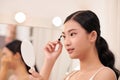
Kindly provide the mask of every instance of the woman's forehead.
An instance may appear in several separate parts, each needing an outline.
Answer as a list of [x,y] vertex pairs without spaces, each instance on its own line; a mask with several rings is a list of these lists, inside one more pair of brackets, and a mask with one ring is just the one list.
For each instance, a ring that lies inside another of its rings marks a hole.
[[11,52],[8,48],[4,47],[2,50],[2,53],[11,53]]
[[8,50],[5,46],[2,50],[2,53],[7,52],[8,52]]
[[73,20],[71,20],[67,21],[64,25],[64,27],[71,26],[69,27],[77,26],[75,27],[80,27],[81,25],[77,22]]
[[70,31],[74,31],[81,30],[81,28],[82,28],[80,24],[74,21],[71,21],[71,20],[67,22],[63,25],[63,33],[70,32]]

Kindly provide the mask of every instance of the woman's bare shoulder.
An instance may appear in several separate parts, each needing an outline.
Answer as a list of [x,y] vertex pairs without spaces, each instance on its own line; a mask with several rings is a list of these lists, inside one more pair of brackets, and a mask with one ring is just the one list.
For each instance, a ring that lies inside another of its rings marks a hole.
[[7,79],[10,80],[17,80],[17,76],[13,74],[14,75],[12,75]]
[[110,68],[108,67],[106,67],[100,71],[95,77],[94,79],[97,80],[116,80],[116,75],[114,71]]
[[73,75],[77,72],[79,71],[76,70],[74,71],[73,71],[67,74],[66,75],[64,80],[68,80],[71,76],[72,78],[72,74]]

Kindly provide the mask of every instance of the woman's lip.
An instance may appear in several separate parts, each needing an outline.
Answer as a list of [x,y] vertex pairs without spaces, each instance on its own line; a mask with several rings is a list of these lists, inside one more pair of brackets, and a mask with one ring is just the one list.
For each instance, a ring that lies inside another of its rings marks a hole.
[[74,48],[70,48],[72,49],[67,49],[68,53],[71,54],[73,52]]

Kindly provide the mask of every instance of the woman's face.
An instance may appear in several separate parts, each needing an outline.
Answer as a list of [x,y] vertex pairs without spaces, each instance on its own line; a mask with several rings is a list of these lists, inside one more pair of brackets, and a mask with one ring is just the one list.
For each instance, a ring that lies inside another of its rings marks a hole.
[[79,25],[76,21],[72,20],[67,21],[64,25],[63,35],[64,39],[64,43],[65,47],[68,52],[70,57],[73,58],[82,58],[80,59],[84,58],[84,57],[89,50],[91,46],[90,45],[89,35],[84,28],[82,28],[80,24]]
[[4,64],[8,65],[10,69],[12,67],[13,63],[14,59],[13,61],[14,57],[13,58],[14,55],[13,54],[8,48],[4,47],[2,51],[2,57],[1,62]]

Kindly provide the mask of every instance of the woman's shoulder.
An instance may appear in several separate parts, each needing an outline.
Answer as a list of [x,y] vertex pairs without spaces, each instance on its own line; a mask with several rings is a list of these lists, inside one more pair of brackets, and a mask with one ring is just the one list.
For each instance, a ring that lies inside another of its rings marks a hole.
[[116,80],[116,75],[114,71],[110,68],[109,67],[105,67],[100,71],[98,72],[94,78],[96,80],[103,80],[101,79],[108,80]]
[[17,76],[13,74],[14,75],[12,75],[7,79],[10,80],[17,80]]
[[69,80],[69,78],[73,76],[77,71],[78,73],[78,70],[75,70],[67,74],[66,75],[66,76],[64,80]]

